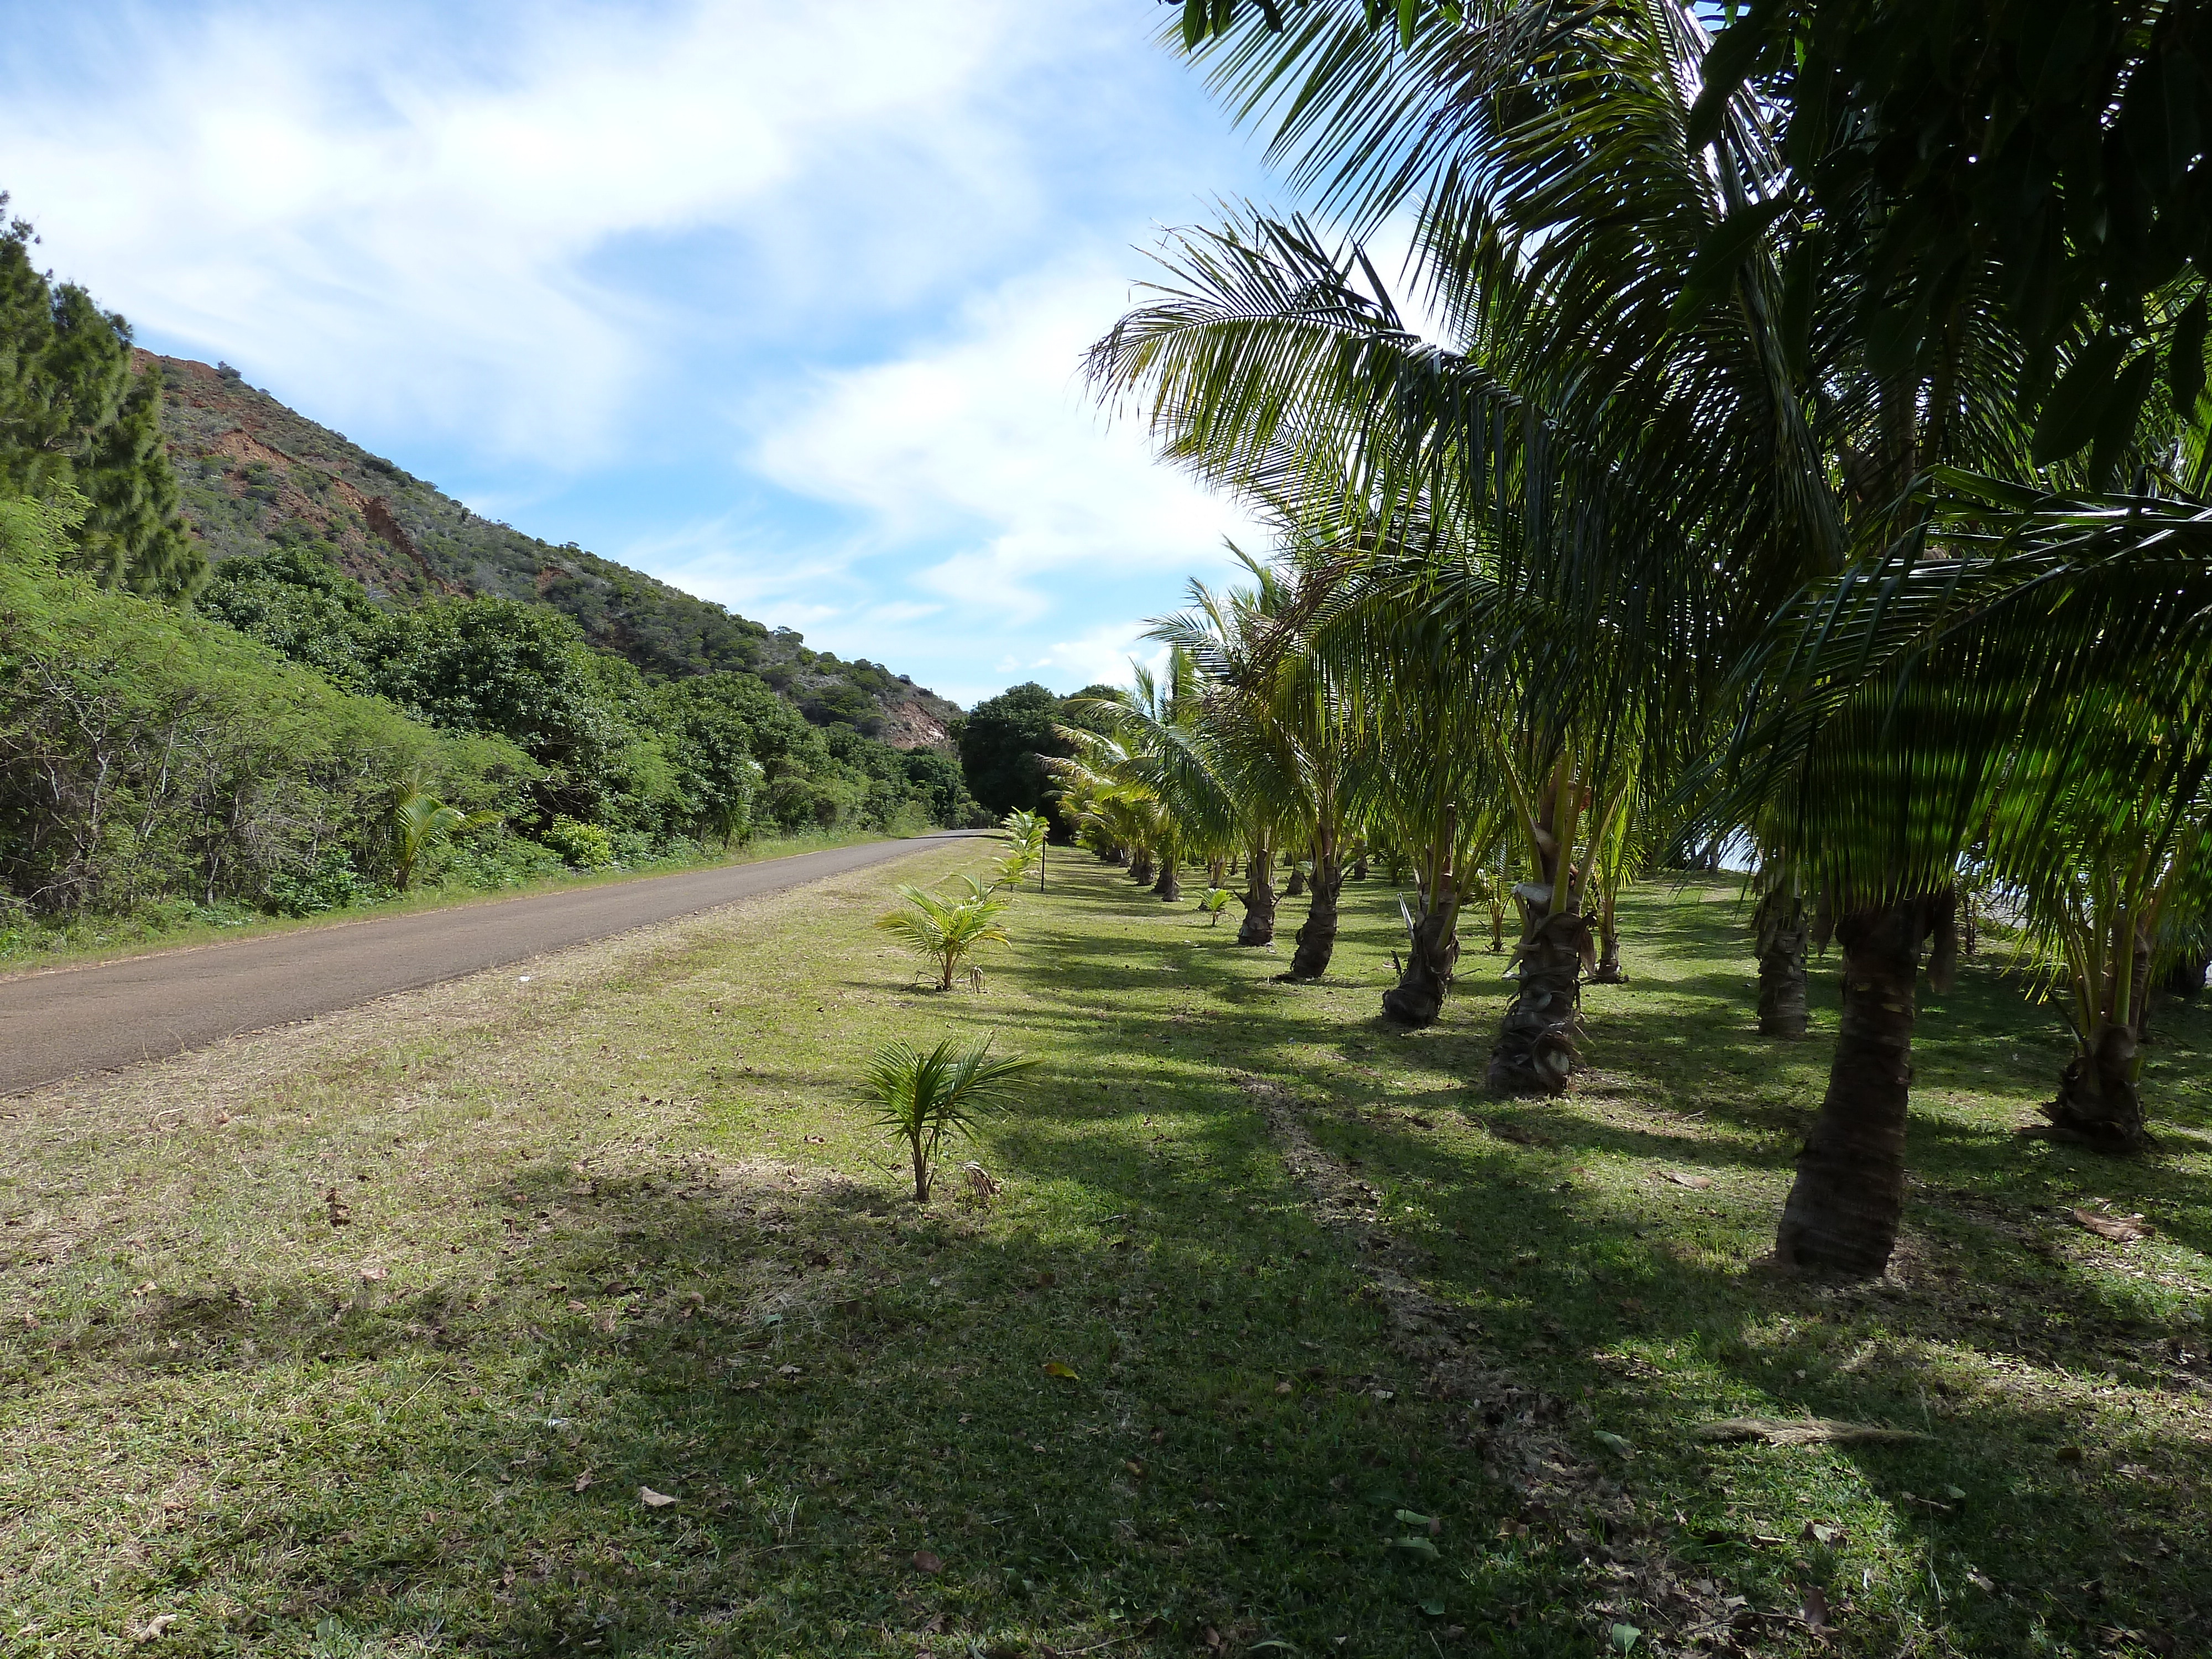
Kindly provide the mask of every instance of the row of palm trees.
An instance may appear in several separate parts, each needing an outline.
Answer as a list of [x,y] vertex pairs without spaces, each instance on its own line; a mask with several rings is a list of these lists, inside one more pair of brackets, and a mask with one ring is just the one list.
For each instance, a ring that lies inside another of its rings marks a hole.
[[[1711,41],[1691,4],[1462,6],[1381,29],[1365,0],[1310,0],[1285,27],[1237,27],[1216,39],[1217,82],[1346,230],[1248,208],[1170,240],[1152,290],[1091,352],[1093,385],[1148,422],[1165,459],[1250,504],[1278,532],[1273,556],[1158,625],[1170,666],[1063,769],[1070,799],[1099,836],[1158,860],[1243,859],[1246,941],[1271,935],[1274,870],[1299,861],[1313,896],[1288,977],[1327,969],[1342,870],[1361,844],[1388,846],[1414,877],[1394,1018],[1433,1021],[1453,977],[1462,908],[1507,889],[1520,920],[1516,988],[1487,1067],[1494,1088],[1556,1091],[1574,1071],[1580,983],[1618,970],[1617,892],[1662,849],[1735,836],[1756,850],[1762,1027],[1802,1035],[1808,949],[1838,946],[1844,988],[1830,1081],[1778,1235],[1782,1259],[1822,1271],[1881,1272],[1898,1231],[1917,976],[1953,971],[1964,888],[1997,898],[2057,981],[2078,1043],[2043,1132],[2118,1151],[2147,1144],[2140,1081],[2145,1018],[2164,957],[2197,963],[2212,890],[2212,513],[2201,372],[2152,378],[2119,333],[2203,356],[2203,276],[2184,264],[2124,317],[2083,305],[2055,365],[2039,359],[2050,317],[2019,327],[2004,270],[1943,249],[1942,281],[1920,281],[1874,185],[1845,212],[1807,191],[1756,89],[1699,100]],[[1383,227],[1410,243],[1401,275],[1387,280],[1360,239]],[[2116,404],[2069,392],[2123,361],[2139,384]]]

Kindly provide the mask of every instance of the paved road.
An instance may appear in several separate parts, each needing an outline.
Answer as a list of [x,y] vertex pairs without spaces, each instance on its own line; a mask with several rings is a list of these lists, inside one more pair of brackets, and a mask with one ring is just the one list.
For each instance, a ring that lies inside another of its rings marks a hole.
[[0,1096],[81,1074],[173,1055],[236,1034],[268,1028],[765,894],[910,855],[962,832],[805,854],[737,866],[371,920],[0,980]]

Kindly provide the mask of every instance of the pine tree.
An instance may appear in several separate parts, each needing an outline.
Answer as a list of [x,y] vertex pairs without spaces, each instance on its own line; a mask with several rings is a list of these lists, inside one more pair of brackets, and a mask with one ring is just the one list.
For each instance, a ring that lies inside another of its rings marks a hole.
[[78,469],[79,485],[94,504],[85,526],[84,546],[104,584],[124,586],[149,597],[174,600],[189,596],[206,577],[205,555],[184,525],[179,511],[179,491],[162,439],[160,417],[162,380],[159,369],[150,368],[136,376],[116,417],[96,435]]
[[43,500],[68,487],[80,490],[91,506],[68,565],[95,574],[103,583],[173,600],[189,596],[204,574],[204,557],[178,512],[179,489],[160,434],[160,375],[131,374],[129,325],[119,314],[103,312],[83,289],[72,284],[54,285],[30,258],[34,239],[30,225],[17,219],[0,229],[0,495]]

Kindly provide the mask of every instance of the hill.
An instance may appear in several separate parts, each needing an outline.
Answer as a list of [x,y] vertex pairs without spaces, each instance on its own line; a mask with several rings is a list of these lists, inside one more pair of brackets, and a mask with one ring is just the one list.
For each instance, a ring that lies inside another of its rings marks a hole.
[[656,681],[728,669],[757,675],[818,726],[842,722],[903,749],[942,744],[958,706],[879,665],[809,650],[799,632],[772,629],[574,545],[554,545],[478,514],[433,486],[249,386],[228,367],[139,352],[133,355],[163,371],[162,432],[180,489],[180,509],[212,562],[264,553],[301,536],[330,544],[343,569],[376,598],[403,605],[436,595],[486,595],[542,603],[574,618],[593,644],[622,654]]

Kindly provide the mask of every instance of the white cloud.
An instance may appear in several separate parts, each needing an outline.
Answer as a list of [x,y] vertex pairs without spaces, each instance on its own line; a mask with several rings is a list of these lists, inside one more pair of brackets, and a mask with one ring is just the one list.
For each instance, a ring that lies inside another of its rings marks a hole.
[[813,374],[796,390],[781,387],[743,461],[773,485],[842,510],[847,531],[793,548],[726,515],[622,549],[619,555],[694,592],[805,629],[812,644],[894,662],[964,702],[997,691],[1010,673],[1070,690],[1086,682],[1126,682],[1130,656],[1155,656],[1136,614],[1099,623],[1102,604],[1169,611],[1181,603],[1184,578],[1229,568],[1224,538],[1263,549],[1265,530],[1238,507],[1157,462],[1139,422],[1103,416],[1081,383],[1082,351],[1129,303],[1130,285],[1103,253],[1016,279],[969,303],[944,336],[872,365]]
[[1166,647],[1143,637],[1146,623],[1135,619],[1092,629],[1076,639],[1055,642],[1031,665],[1047,682],[1065,693],[1091,684],[1130,685],[1133,682],[1132,663],[1139,663],[1158,672],[1166,660]]
[[[978,119],[969,95],[978,75],[1018,71],[1027,51],[1015,0],[916,0],[788,6],[772,0],[704,0],[664,17],[603,7],[516,7],[492,64],[459,57],[446,32],[398,16],[229,6],[198,15],[135,13],[112,48],[132,77],[101,99],[99,121],[82,119],[83,87],[64,76],[14,73],[0,123],[16,210],[33,216],[64,267],[143,324],[228,356],[289,388],[313,386],[328,418],[472,432],[489,447],[559,462],[605,449],[665,335],[700,325],[689,308],[593,270],[624,239],[670,239],[719,228],[763,244],[826,193],[842,209],[845,260],[895,273],[894,287],[941,264],[912,244],[927,198],[946,214],[988,212],[1018,173],[990,165],[1008,138]],[[742,319],[775,262],[732,260],[714,307]]]
[[763,435],[751,459],[757,471],[789,490],[861,511],[873,536],[887,543],[950,542],[953,550],[911,578],[975,617],[1036,623],[1052,614],[1060,577],[1079,569],[1096,578],[1169,575],[1219,565],[1224,537],[1250,542],[1261,532],[1245,513],[1154,461],[1146,434],[1135,422],[1109,422],[1089,398],[1079,376],[1082,352],[1129,302],[1129,283],[1104,257],[1023,277],[970,304],[951,337],[879,364],[817,376],[810,395]]

